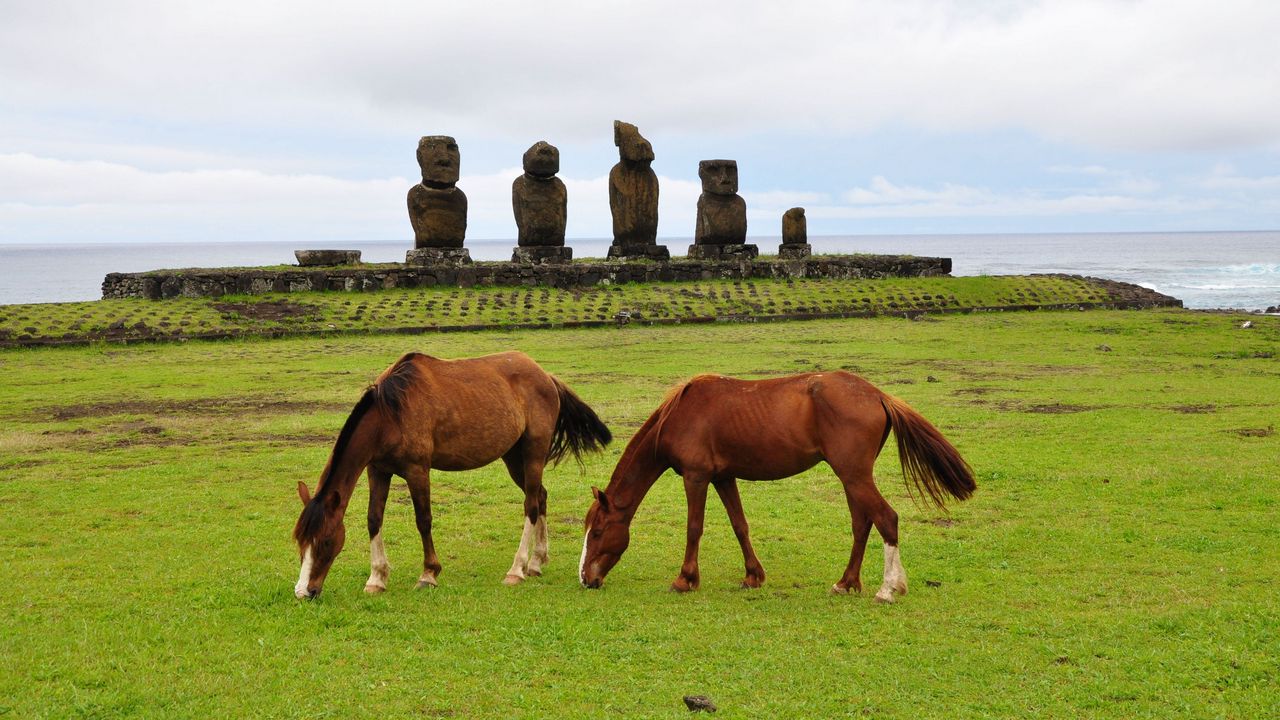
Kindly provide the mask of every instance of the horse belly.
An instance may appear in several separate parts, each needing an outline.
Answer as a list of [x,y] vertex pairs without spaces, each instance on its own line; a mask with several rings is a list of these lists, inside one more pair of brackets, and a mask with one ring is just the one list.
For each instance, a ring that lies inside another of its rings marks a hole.
[[809,442],[803,442],[798,438],[783,436],[757,438],[752,442],[717,443],[717,449],[723,473],[745,480],[775,480],[798,474],[816,465],[822,458],[820,451]]
[[520,439],[524,429],[515,422],[478,424],[465,428],[450,429],[441,427],[442,432],[437,432],[431,459],[431,467],[443,470],[469,470],[487,465],[503,457]]

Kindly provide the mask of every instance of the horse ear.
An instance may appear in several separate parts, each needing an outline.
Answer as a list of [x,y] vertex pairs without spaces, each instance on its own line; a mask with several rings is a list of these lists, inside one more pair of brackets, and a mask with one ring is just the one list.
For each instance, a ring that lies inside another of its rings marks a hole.
[[608,510],[608,501],[605,492],[592,485],[592,492],[595,499],[600,505],[603,510]]
[[298,494],[303,504],[305,505],[309,503],[311,499],[310,493],[306,485],[303,481],[298,481],[297,488]]

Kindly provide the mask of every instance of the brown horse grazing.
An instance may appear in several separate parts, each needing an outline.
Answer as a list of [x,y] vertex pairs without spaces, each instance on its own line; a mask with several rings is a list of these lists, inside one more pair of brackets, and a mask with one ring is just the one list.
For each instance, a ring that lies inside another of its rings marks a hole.
[[708,485],[714,486],[725,507],[745,560],[744,587],[761,587],[766,575],[751,545],[736,480],[773,480],[795,475],[825,460],[842,482],[852,519],[853,545],[849,562],[833,593],[861,592],[860,569],[870,529],[874,523],[885,543],[884,581],[875,598],[886,603],[907,592],[907,579],[899,558],[897,516],[873,484],[873,465],[891,429],[896,434],[903,472],[908,483],[941,507],[944,493],[963,501],[977,488],[970,468],[943,435],[911,407],[848,372],[819,372],[754,382],[709,375],[696,377],[672,391],[630,440],[605,490],[592,489],[595,499],[586,516],[584,545],[579,568],[580,580],[585,587],[599,588],[630,542],[629,526],[640,503],[660,475],[669,467],[683,477],[688,507],[685,559],[671,589],[682,592],[696,589],[700,581],[698,555]]
[[524,528],[517,554],[504,582],[515,584],[540,572],[547,559],[546,492],[542,485],[543,466],[568,454],[601,449],[612,439],[608,428],[581,399],[522,352],[509,352],[472,359],[442,360],[417,353],[406,354],[389,367],[365,392],[342,427],[313,497],[301,481],[297,487],[304,506],[294,530],[302,565],[294,593],[301,599],[318,596],[330,567],[345,543],[344,514],[359,476],[367,467],[370,487],[368,526],[371,543],[371,574],[364,589],[372,594],[386,589],[389,571],[380,530],[392,474],[407,480],[423,545],[424,569],[417,586],[435,586],[441,570],[431,536],[430,470],[472,470],[502,458],[515,484],[524,491]]

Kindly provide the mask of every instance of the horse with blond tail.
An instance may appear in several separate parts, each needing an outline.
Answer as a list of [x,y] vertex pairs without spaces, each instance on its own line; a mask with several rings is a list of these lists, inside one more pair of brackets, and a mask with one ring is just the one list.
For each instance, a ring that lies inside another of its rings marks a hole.
[[583,586],[598,588],[630,543],[630,524],[644,496],[667,468],[682,476],[688,505],[685,558],[671,589],[682,592],[698,588],[700,581],[698,554],[708,487],[714,487],[725,507],[746,563],[743,587],[761,587],[766,575],[752,546],[736,480],[773,480],[795,475],[825,460],[841,481],[851,515],[853,543],[848,566],[832,588],[833,593],[861,592],[860,570],[871,526],[877,528],[884,542],[884,574],[875,600],[888,603],[907,592],[907,577],[899,555],[898,516],[876,488],[872,467],[891,431],[895,434],[907,489],[941,507],[946,496],[963,501],[977,488],[970,467],[937,429],[911,407],[851,373],[839,371],[802,374],[773,379],[746,381],[711,375],[698,376],[671,391],[630,441],[604,490],[593,488],[594,500],[586,516],[584,545],[578,573]]
[[382,522],[392,474],[403,477],[408,485],[423,546],[424,563],[417,587],[436,586],[442,568],[433,545],[430,488],[430,470],[466,470],[481,467],[501,458],[515,484],[524,494],[524,524],[520,544],[504,582],[512,585],[539,574],[547,561],[547,494],[542,483],[543,468],[567,455],[602,449],[612,438],[608,429],[591,408],[562,383],[521,352],[509,352],[477,358],[444,361],[418,353],[404,354],[364,392],[341,430],[313,496],[302,481],[297,488],[304,507],[293,530],[302,564],[294,592],[299,599],[318,596],[328,573],[345,540],[344,514],[358,479],[367,467],[370,488],[368,524],[372,570],[364,589],[372,594],[386,590],[390,571],[382,541]]

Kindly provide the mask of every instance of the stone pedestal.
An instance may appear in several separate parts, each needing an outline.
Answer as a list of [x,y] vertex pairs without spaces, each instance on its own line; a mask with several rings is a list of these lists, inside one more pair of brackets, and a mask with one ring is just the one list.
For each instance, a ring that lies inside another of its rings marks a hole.
[[449,265],[470,264],[472,260],[469,254],[469,250],[465,248],[437,247],[418,248],[408,251],[406,255],[406,265]]
[[670,260],[670,252],[666,246],[647,243],[626,243],[624,244],[614,244],[609,247],[607,257],[611,259],[619,259],[624,260],[633,259]]
[[718,260],[749,260],[758,257],[758,247],[753,244],[727,244],[723,245],[709,244],[695,244],[689,246],[687,256],[691,259]]
[[565,264],[572,262],[572,248],[563,246],[518,246],[513,248],[512,262],[524,264]]
[[806,243],[786,243],[779,245],[778,252],[779,259],[802,259],[811,256],[812,252],[812,248],[810,244]]
[[304,267],[317,266],[332,266],[356,264],[360,262],[361,250],[341,250],[323,249],[321,250],[295,250],[294,253],[299,265]]

